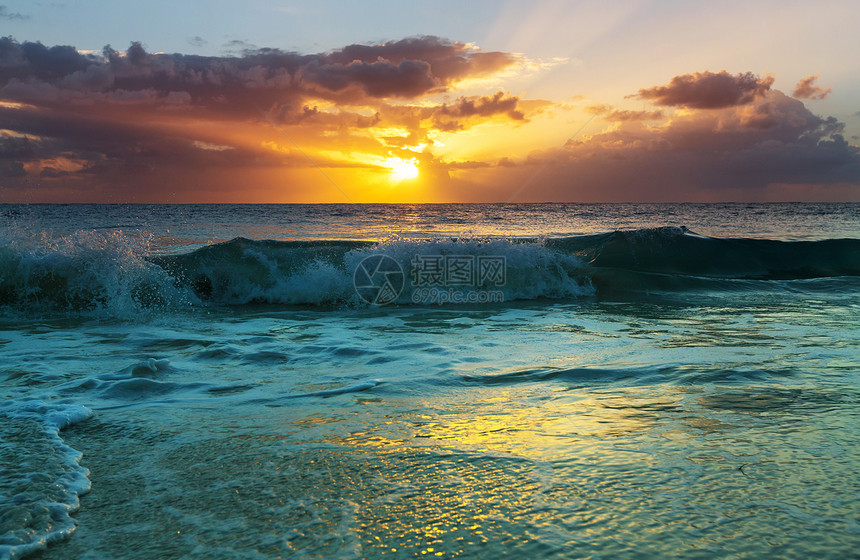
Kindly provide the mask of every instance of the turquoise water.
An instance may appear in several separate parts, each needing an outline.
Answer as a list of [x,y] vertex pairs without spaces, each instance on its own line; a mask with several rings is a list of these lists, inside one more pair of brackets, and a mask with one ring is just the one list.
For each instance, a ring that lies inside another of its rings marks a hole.
[[[0,393],[0,557],[67,558],[496,558],[849,558],[860,548],[858,366],[860,335],[860,205],[502,205],[327,207],[7,207],[0,260]],[[413,267],[504,256],[504,283],[428,285]],[[371,255],[389,255],[402,269],[400,293],[384,305],[367,305],[355,291],[355,268]],[[412,300],[418,290],[470,294],[499,291],[503,301],[440,305]]]

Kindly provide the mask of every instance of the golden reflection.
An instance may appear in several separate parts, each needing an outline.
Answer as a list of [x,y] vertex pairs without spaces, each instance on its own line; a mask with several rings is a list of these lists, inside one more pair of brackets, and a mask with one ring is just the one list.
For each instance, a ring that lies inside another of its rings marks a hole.
[[[602,538],[618,532],[618,511],[624,511],[624,519],[640,519],[642,531],[650,531],[654,512],[666,512],[667,505],[686,492],[688,469],[707,469],[728,475],[734,492],[747,482],[747,473],[737,468],[754,464],[755,448],[737,438],[738,427],[700,407],[699,389],[646,386],[600,390],[521,383],[505,384],[498,380],[492,386],[425,398],[419,404],[386,399],[383,416],[380,408],[363,406],[335,430],[314,429],[318,418],[306,424],[302,440],[334,445],[315,450],[314,476],[306,479],[315,492],[342,497],[361,504],[354,517],[355,534],[361,536],[362,549],[399,557],[474,556],[476,551],[507,550],[523,557],[538,557],[548,542],[567,542],[571,537]],[[692,453],[677,453],[678,449],[696,450]],[[295,496],[294,486],[283,490]]]
[[680,397],[674,395],[639,397],[634,389],[603,394],[598,393],[578,394],[560,388],[553,398],[532,406],[521,406],[526,400],[515,389],[480,401],[449,408],[459,412],[440,415],[419,414],[352,432],[346,436],[332,436],[326,441],[358,448],[374,447],[386,449],[454,447],[462,451],[489,452],[545,459],[570,454],[571,446],[591,447],[602,442],[617,442],[633,438],[657,425],[664,412],[674,410]]
[[294,420],[293,423],[299,426],[305,427],[316,426],[339,422],[343,421],[344,418],[332,416],[326,416],[315,414],[302,419]]

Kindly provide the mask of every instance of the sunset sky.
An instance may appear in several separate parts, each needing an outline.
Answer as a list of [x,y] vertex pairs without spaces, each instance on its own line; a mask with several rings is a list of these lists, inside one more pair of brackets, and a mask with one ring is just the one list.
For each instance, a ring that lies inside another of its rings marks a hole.
[[7,0],[0,4],[0,166],[0,202],[339,202],[726,201],[860,200],[860,2],[686,2],[676,1],[584,2],[302,2],[271,0],[165,2]]

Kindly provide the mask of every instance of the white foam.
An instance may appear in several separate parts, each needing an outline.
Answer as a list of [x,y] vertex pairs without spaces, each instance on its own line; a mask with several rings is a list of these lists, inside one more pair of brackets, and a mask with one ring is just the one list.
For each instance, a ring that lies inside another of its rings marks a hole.
[[[79,508],[79,497],[90,490],[89,470],[80,465],[81,453],[65,444],[59,433],[63,429],[89,418],[93,413],[84,406],[72,403],[49,403],[36,399],[13,399],[0,403],[0,414],[8,419],[17,419],[33,421],[44,430],[42,435],[49,440],[49,450],[54,461],[45,460],[44,465],[57,467],[48,472],[35,473],[29,472],[13,473],[24,484],[35,475],[43,475],[54,479],[50,486],[40,485],[51,490],[51,495],[38,493],[39,485],[23,484],[24,490],[13,496],[9,496],[10,504],[0,504],[4,508],[14,503],[18,506],[25,505],[30,509],[38,509],[48,514],[51,522],[37,528],[23,527],[0,535],[0,559],[16,559],[44,548],[50,543],[67,538],[75,529],[75,521],[70,515]],[[30,441],[24,441],[17,447],[14,442],[3,442],[4,452],[23,455],[41,448]]]

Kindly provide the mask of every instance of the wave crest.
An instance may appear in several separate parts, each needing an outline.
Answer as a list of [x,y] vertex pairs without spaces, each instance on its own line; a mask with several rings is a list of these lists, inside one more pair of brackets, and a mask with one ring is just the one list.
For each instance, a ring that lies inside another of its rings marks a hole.
[[119,317],[135,317],[142,311],[178,310],[209,305],[271,304],[325,306],[363,306],[354,284],[354,273],[365,258],[382,254],[396,261],[403,276],[398,293],[388,303],[412,304],[414,291],[422,286],[414,271],[416,260],[501,258],[504,265],[504,282],[441,285],[467,295],[494,289],[500,297],[489,301],[509,301],[662,291],[681,292],[727,286],[741,290],[754,281],[757,289],[784,281],[860,276],[860,240],[782,241],[736,238],[709,238],[682,228],[656,228],[575,237],[543,239],[395,240],[378,243],[359,241],[285,241],[236,239],[176,255],[150,255],[148,239],[115,233],[83,232],[56,240],[27,236],[3,240],[0,244],[0,309],[105,313]]
[[21,235],[12,238],[0,239],[0,309],[99,312],[121,317],[132,316],[142,310],[174,308],[189,304],[188,294],[176,288],[166,271],[145,258],[149,251],[149,241],[146,237],[125,235],[121,232],[80,231],[72,235],[56,238],[44,234],[35,236]]

